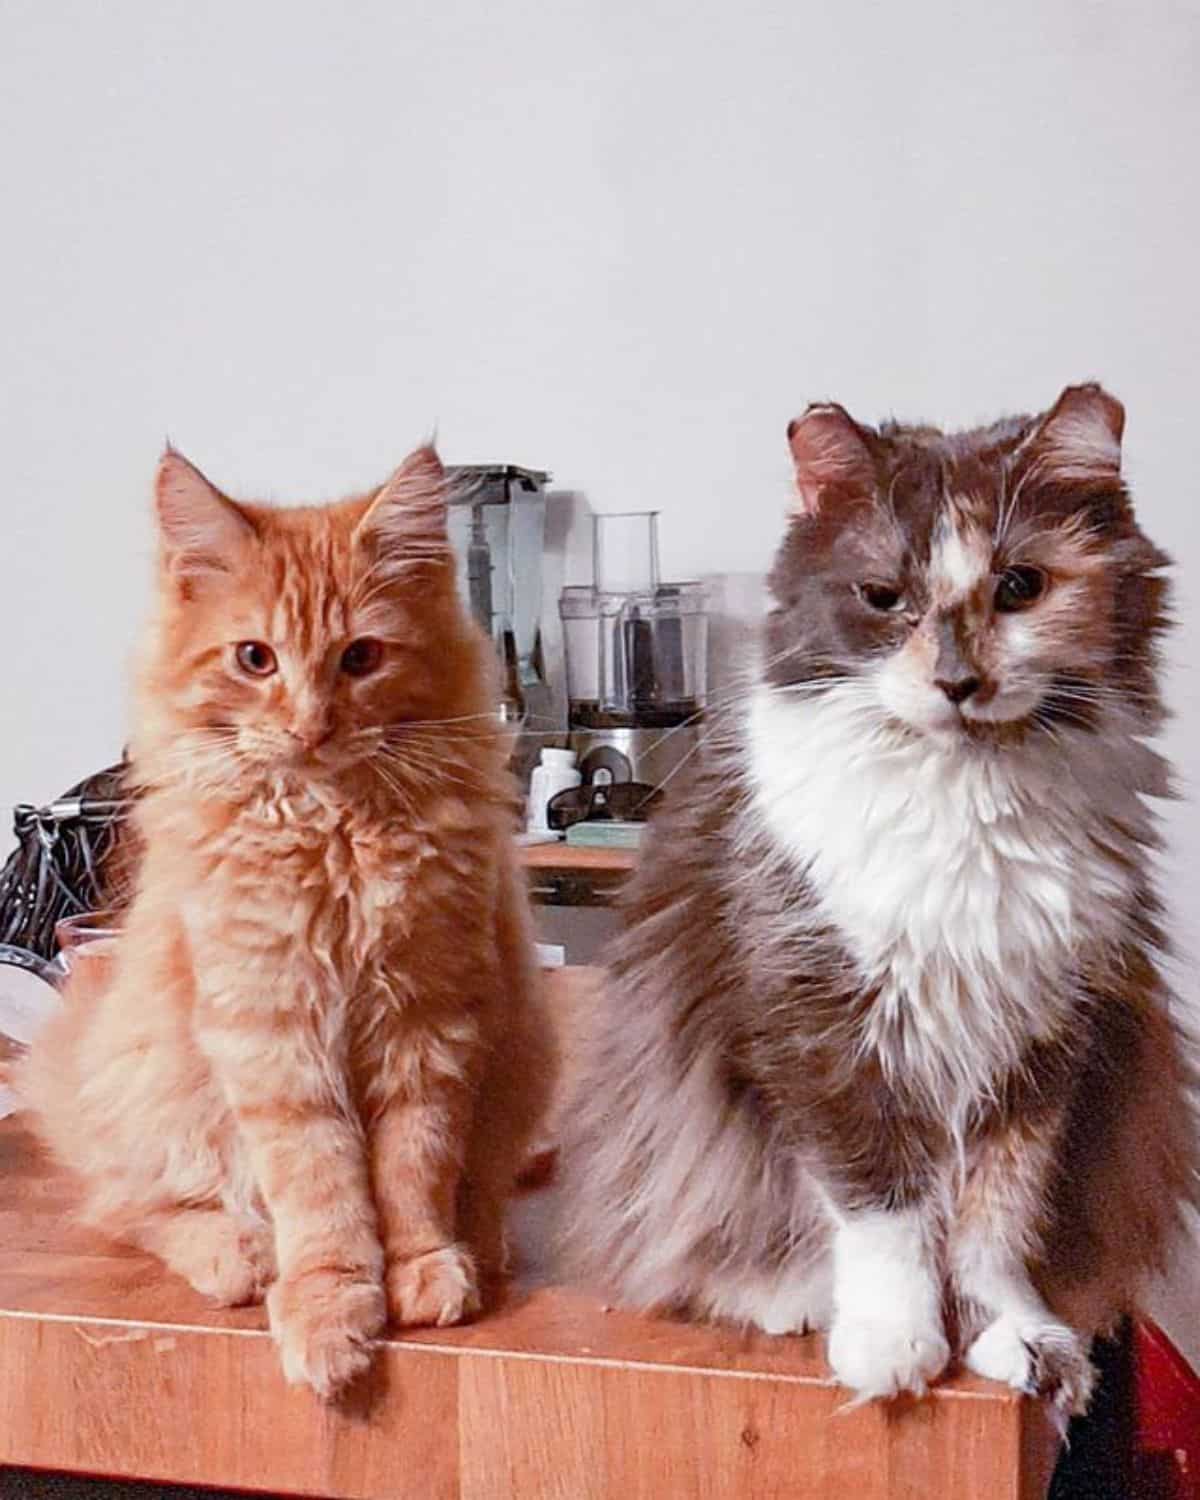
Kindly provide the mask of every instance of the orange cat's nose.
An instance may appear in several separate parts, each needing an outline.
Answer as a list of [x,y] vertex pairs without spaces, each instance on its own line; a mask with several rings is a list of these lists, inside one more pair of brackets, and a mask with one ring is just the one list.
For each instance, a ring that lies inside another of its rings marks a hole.
[[289,735],[296,740],[307,751],[311,752],[318,749],[329,741],[334,735],[334,726],[326,722],[320,724],[306,725],[288,731]]

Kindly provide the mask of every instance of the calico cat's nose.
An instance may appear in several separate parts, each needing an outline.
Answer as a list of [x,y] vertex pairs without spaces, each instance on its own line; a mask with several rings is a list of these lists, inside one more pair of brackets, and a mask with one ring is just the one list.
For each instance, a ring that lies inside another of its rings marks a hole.
[[953,705],[960,705],[978,691],[983,683],[973,670],[974,665],[961,637],[962,623],[956,612],[945,612],[936,618],[934,626],[937,651],[933,674],[934,684]]
[[949,679],[940,677],[935,679],[935,684],[954,705],[961,705],[981,687],[981,680],[976,676],[971,675]]

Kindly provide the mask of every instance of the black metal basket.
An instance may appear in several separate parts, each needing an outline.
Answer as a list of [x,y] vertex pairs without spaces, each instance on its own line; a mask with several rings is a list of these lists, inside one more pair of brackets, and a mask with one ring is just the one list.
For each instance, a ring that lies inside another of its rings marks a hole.
[[116,869],[115,852],[131,797],[124,762],[88,777],[52,803],[40,808],[20,804],[14,812],[14,831],[19,844],[0,871],[0,943],[49,960],[57,953],[56,925],[63,918],[103,909],[111,903]]

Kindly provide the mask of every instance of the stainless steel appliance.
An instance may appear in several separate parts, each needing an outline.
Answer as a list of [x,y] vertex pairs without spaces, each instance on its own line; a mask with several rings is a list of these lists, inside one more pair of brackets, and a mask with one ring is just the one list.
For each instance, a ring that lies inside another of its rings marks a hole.
[[546,472],[513,465],[483,465],[450,467],[450,537],[457,561],[460,590],[476,620],[493,641],[502,664],[502,689],[496,706],[498,719],[521,726],[513,766],[523,778],[536,760],[546,730],[555,727],[543,661],[541,625],[546,486],[550,477]]
[[613,779],[661,785],[696,743],[706,695],[708,628],[706,588],[698,582],[663,582],[659,578],[656,512],[595,516],[594,584],[566,588],[559,599],[566,659],[570,740],[586,776],[589,755],[606,750],[605,764]]

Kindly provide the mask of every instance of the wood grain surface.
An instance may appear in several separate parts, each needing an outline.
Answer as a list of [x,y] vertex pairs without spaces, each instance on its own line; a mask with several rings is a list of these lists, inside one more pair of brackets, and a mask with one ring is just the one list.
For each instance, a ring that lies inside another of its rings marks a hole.
[[[148,1257],[110,1243],[72,1222],[76,1185],[41,1157],[18,1117],[0,1124],[0,1463],[210,1485],[262,1492],[382,1500],[671,1500],[675,1497],[848,1497],[861,1500],[1034,1500],[1045,1495],[1054,1455],[1053,1437],[1040,1406],[973,1377],[955,1377],[920,1404],[844,1410],[845,1396],[830,1382],[819,1338],[770,1338],[649,1318],[607,1307],[585,1292],[553,1285],[546,1249],[554,1194],[532,1194],[519,1204],[516,1219],[524,1273],[502,1307],[468,1328],[417,1332],[385,1343],[369,1383],[334,1410],[283,1383],[261,1309],[216,1310]],[[585,1001],[592,976],[553,974],[551,995],[565,1016]]]

